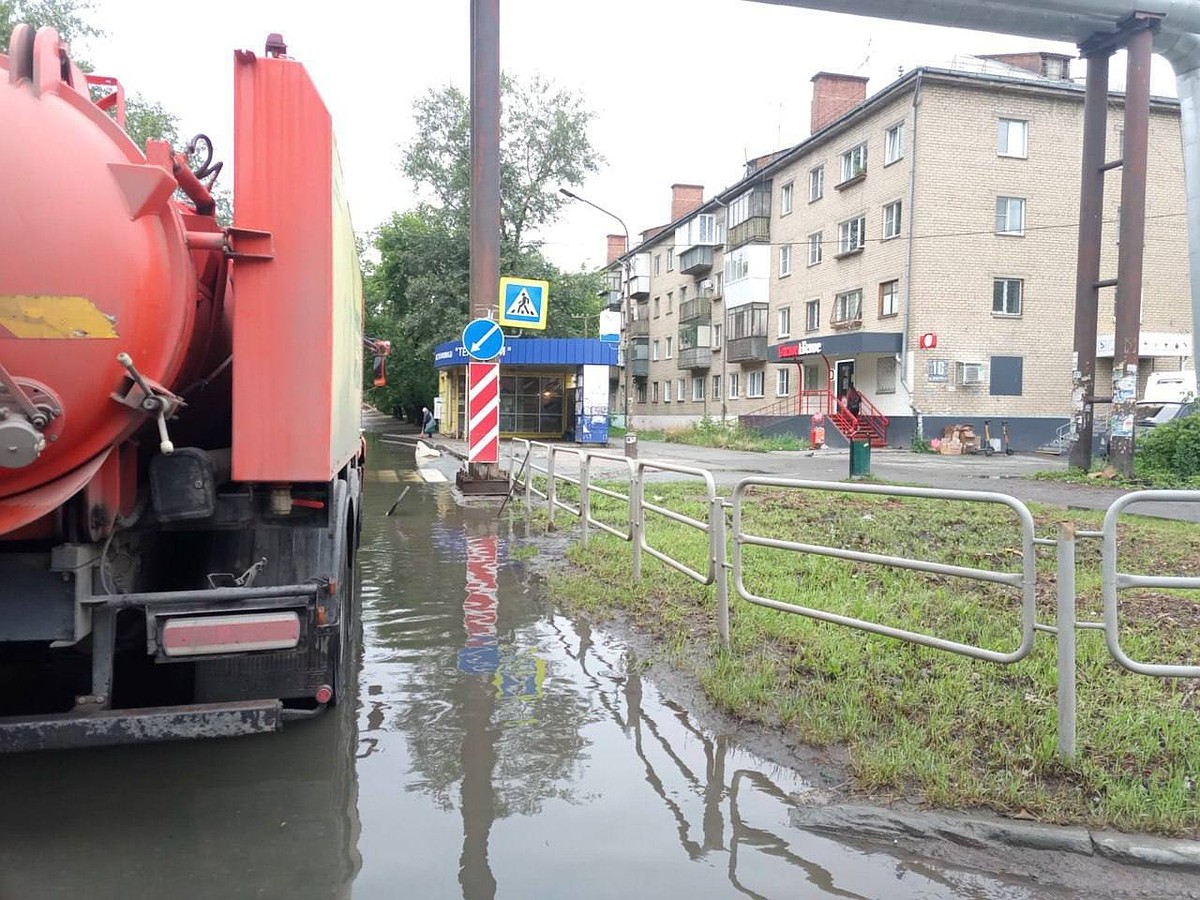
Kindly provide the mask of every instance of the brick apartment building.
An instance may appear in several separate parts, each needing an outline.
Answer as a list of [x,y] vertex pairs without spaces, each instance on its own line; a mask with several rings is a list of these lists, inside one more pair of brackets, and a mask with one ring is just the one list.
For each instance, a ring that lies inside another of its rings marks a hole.
[[[626,311],[623,366],[613,370],[613,411],[628,410],[634,428],[680,427],[708,416],[806,434],[812,413],[833,414],[850,378],[864,396],[863,417],[879,444],[907,445],[919,421],[926,435],[940,435],[943,424],[1007,419],[1018,450],[1050,441],[1069,415],[1084,89],[1069,79],[1070,57],[1034,53],[980,59],[952,69],[919,68],[867,99],[865,79],[819,72],[813,79],[811,138],[792,148],[747,163],[745,178],[706,201],[698,185],[673,185],[670,225],[645,232],[630,251],[620,237],[609,239],[609,305]],[[1192,355],[1184,186],[1178,103],[1157,97],[1152,103],[1140,376],[1183,368]],[[1102,277],[1116,276],[1120,169],[1107,177]],[[1101,291],[1097,383],[1102,391],[1111,373],[1114,290]],[[1110,96],[1109,159],[1122,153],[1122,97]],[[826,435],[836,444],[839,432],[827,421]]]

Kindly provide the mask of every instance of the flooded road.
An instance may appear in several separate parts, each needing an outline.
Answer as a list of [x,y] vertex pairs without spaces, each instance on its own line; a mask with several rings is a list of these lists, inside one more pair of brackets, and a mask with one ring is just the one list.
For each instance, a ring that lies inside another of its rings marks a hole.
[[[1037,898],[1069,895],[926,864],[873,848],[846,846],[789,825],[794,796],[809,789],[803,779],[738,747],[733,728],[714,734],[643,678],[643,665],[614,635],[557,611],[542,598],[524,563],[532,545],[491,507],[459,508],[448,484],[424,484],[414,470],[412,451],[373,442],[362,548],[359,555],[364,646],[357,705],[345,703],[314,722],[290,724],[282,734],[233,740],[0,758],[0,899],[35,898],[523,898]],[[384,515],[405,487],[410,488],[392,516]]]

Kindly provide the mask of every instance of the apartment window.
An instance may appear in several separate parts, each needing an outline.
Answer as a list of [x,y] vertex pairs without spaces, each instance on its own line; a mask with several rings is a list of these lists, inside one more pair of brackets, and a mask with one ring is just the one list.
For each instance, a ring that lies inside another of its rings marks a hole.
[[892,394],[896,393],[897,369],[897,359],[893,356],[887,356],[877,359],[877,368],[875,393],[880,394]]
[[666,312],[668,315],[673,313],[674,292],[668,292],[667,299]]
[[817,331],[820,327],[820,299],[814,299],[806,302],[806,318],[805,325],[808,332]]
[[684,402],[686,398],[686,380],[683,378],[678,378],[676,385],[676,400],[679,402]]
[[747,395],[748,398],[761,398],[765,395],[765,390],[764,386],[765,382],[764,372],[760,370],[748,372]]
[[668,379],[662,383],[662,398],[664,403],[672,403],[672,382]]
[[656,339],[652,343],[652,361],[659,361],[659,353],[660,341]]
[[705,380],[703,376],[696,376],[692,378],[692,400],[698,402],[704,401]]
[[832,323],[847,323],[861,321],[862,317],[862,289],[856,289],[835,295]]
[[721,348],[722,331],[723,327],[721,323],[714,323],[712,327],[712,349],[717,350]]
[[776,396],[781,397],[785,397],[789,395],[790,391],[790,368],[780,368],[776,370],[777,377]]
[[865,245],[865,231],[866,221],[865,217],[862,216],[839,223],[839,255],[849,254],[863,249]]
[[717,400],[721,399],[721,375],[712,375],[712,392],[711,396],[713,400]]
[[879,284],[879,318],[894,316],[898,314],[899,297],[898,280],[893,280]]
[[674,271],[675,266],[674,261],[674,249],[667,249],[667,271],[670,272]]
[[785,216],[791,213],[793,209],[793,205],[794,183],[788,183],[781,188],[781,216]]
[[672,357],[673,337],[665,337],[665,359],[671,359]]
[[863,142],[841,155],[841,183],[845,183],[865,174],[867,167],[867,144]]
[[738,399],[740,391],[739,378],[739,373],[731,373],[728,377],[728,395],[729,399]]
[[885,165],[889,165],[903,158],[904,152],[904,123],[899,123],[885,132]]
[[679,291],[679,295],[681,306],[686,302],[687,296],[687,286],[682,286]]
[[901,232],[902,212],[902,201],[898,200],[883,207],[883,240],[899,237]]
[[998,155],[1006,157],[1027,158],[1028,122],[1023,120],[1000,118],[998,124],[998,142],[997,149]]
[[636,386],[636,402],[644,405],[647,401],[647,387],[645,381],[639,381]]
[[828,383],[827,379],[823,382],[819,374],[818,366],[814,365],[804,365],[803,372],[802,389],[806,391],[820,390],[826,387]]
[[792,248],[790,244],[785,244],[780,247],[779,266],[779,273],[780,277],[785,277],[791,274],[791,252]]
[[1006,197],[998,197],[996,201],[996,234],[1020,236],[1024,234],[1025,220],[1025,202],[1024,198]]
[[740,247],[730,253],[726,254],[724,261],[724,284],[733,284],[749,277],[749,247]]
[[824,166],[818,166],[811,170],[809,174],[810,203],[823,198],[824,177]]
[[656,319],[660,314],[660,297],[655,297],[653,301],[653,315]]
[[653,274],[656,276],[660,275],[661,271],[661,254],[655,254],[654,258],[653,267]]
[[1012,278],[995,278],[994,282],[993,297],[993,314],[1007,316],[1021,316],[1023,306],[1023,280]]
[[822,238],[823,232],[818,232],[808,236],[808,266],[813,266],[819,264],[822,260],[822,249],[823,243]]
[[659,403],[660,387],[659,382],[655,381],[652,385],[652,403]]
[[791,332],[790,321],[790,307],[785,307],[778,310],[778,337],[789,337]]

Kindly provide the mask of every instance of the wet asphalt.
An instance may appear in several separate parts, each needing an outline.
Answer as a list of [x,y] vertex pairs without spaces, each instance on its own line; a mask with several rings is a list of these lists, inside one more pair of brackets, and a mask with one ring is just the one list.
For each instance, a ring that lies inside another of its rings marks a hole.
[[1073,896],[1024,879],[1003,879],[869,845],[840,842],[791,826],[790,813],[812,788],[801,774],[759,757],[739,743],[738,725],[699,713],[647,677],[646,659],[616,634],[549,604],[525,561],[538,539],[527,536],[517,514],[497,517],[495,506],[456,504],[451,484],[422,479],[410,449],[372,439],[363,542],[358,559],[363,643],[358,696],[312,722],[290,724],[282,734],[231,740],[18,756],[0,759],[0,900],[32,898],[501,898],[1034,898]]

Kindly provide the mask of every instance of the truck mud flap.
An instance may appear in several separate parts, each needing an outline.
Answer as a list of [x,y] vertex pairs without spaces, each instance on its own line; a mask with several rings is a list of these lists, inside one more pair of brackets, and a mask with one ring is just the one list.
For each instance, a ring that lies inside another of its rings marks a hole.
[[281,701],[276,700],[247,701],[135,709],[76,711],[68,713],[0,719],[0,752],[16,752],[189,739],[216,738],[280,731],[285,718]]

